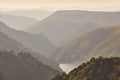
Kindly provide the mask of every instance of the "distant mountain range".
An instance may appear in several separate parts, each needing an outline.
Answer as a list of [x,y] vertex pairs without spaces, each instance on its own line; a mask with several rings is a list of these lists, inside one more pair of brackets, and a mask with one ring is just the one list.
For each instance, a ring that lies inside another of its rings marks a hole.
[[[24,32],[16,30],[10,28],[2,22],[0,22],[0,49],[11,50],[9,51],[13,50],[18,52],[22,52],[22,51],[31,53],[31,55],[37,58],[42,62],[43,62],[43,64],[49,65],[51,67],[58,70],[62,70],[59,68],[59,64],[58,64],[54,61],[43,56],[42,54],[46,55],[44,54],[47,54],[45,53],[50,54],[48,53],[47,52],[50,52],[51,54],[52,45],[54,49],[54,46],[50,43],[49,42],[46,38],[43,37],[45,36],[39,35],[31,34]],[[45,52],[43,51],[47,51]]]
[[[96,12],[92,11],[70,10],[63,10],[55,12],[54,14],[45,12],[46,14],[44,15],[50,15],[41,21],[37,20],[37,18],[39,11],[35,10],[29,10],[27,11],[9,12],[5,14],[0,14],[0,80],[52,80],[107,80],[118,80],[120,79],[119,70],[120,72],[119,66],[120,58],[115,56],[120,56],[120,20],[120,12]],[[59,64],[72,64],[72,63],[76,64],[77,63],[82,63],[83,64],[69,73],[68,75],[66,74],[55,76],[63,71],[59,68]],[[83,63],[89,60],[91,57],[92,58],[88,63]],[[23,31],[17,30],[15,29],[20,29]],[[109,57],[111,58],[102,58],[104,57]],[[96,59],[99,56],[104,56],[100,57]],[[12,15],[9,14],[11,13]],[[22,15],[24,16],[19,16]]]
[[38,20],[36,19],[24,16],[17,16],[13,15],[5,14],[0,13],[0,21],[2,21],[9,26],[15,29],[22,30],[27,29],[25,27],[29,26],[34,23],[38,22]]
[[43,55],[46,56],[51,55],[49,54],[54,52],[55,51],[53,50],[57,48],[45,37],[41,34],[34,34],[21,31],[10,28],[5,24],[2,22],[0,22],[0,32],[2,32],[9,36],[10,37],[14,39],[27,46],[28,46],[33,49],[39,52]]
[[56,12],[50,16],[41,21],[38,22],[30,26],[31,27],[26,30],[27,31],[34,33],[41,33],[50,39],[55,45],[59,47],[65,45],[67,43],[68,43],[73,40],[77,37],[82,35],[90,31],[100,27],[115,26],[120,25],[119,20],[120,22],[120,12],[99,12],[89,11],[73,10],[61,10]]
[[19,53],[16,53],[12,51],[10,52],[11,51],[0,50],[0,80],[49,80],[54,77],[58,74],[60,74],[60,72],[49,67],[40,62],[39,60],[33,57],[28,53],[23,52]]
[[94,58],[92,58],[89,62],[85,63],[84,63],[77,68],[76,68],[69,73],[68,75],[64,74],[59,76],[59,75],[57,76],[53,79],[51,80],[120,80],[120,57],[116,57],[106,58],[100,57],[96,59]]
[[120,48],[120,26],[116,27],[109,27],[97,29],[90,32],[82,36],[77,38],[66,45],[57,50],[56,53],[51,56],[54,59],[58,62],[61,63],[69,63],[78,62],[76,61],[81,62],[79,61],[83,62],[91,58],[91,57],[104,56],[120,56],[120,52],[119,54]]
[[10,51],[15,50],[13,51],[19,52],[23,51],[26,52],[24,51],[28,52],[32,52],[32,49],[28,48],[30,47],[27,47],[24,45],[13,39],[1,32],[0,33],[0,49],[5,50],[9,50]]
[[23,10],[9,11],[1,11],[1,13],[12,15],[19,16],[24,16],[33,18],[39,20],[41,20],[49,16],[53,13],[55,12],[53,11],[42,10],[36,9],[31,9],[29,10]]

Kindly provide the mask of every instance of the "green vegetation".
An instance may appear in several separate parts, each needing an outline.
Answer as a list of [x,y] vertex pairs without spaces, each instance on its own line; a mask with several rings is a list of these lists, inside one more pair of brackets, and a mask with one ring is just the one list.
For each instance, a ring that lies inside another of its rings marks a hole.
[[54,80],[120,80],[120,57],[115,57],[105,58],[100,56],[99,58],[93,58],[89,61],[86,63],[84,63],[73,70],[67,75],[63,74],[65,75],[58,76],[53,79]]

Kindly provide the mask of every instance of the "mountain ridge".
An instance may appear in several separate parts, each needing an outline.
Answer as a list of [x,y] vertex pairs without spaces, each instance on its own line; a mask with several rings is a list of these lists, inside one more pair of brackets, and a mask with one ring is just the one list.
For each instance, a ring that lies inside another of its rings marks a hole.
[[27,46],[28,46],[36,51],[41,53],[42,55],[46,56],[51,55],[49,53],[55,52],[53,51],[57,48],[48,40],[49,39],[43,36],[45,35],[39,34],[34,34],[22,31],[17,30],[10,28],[5,24],[2,22],[0,22],[0,32],[2,32],[12,38]]
[[120,38],[120,27],[118,26],[116,27],[109,27],[97,29],[85,34],[85,35],[82,36],[77,38],[71,42],[62,47],[55,52],[51,57],[54,57],[55,60],[60,63],[70,63],[78,61],[79,63],[79,61],[83,61],[83,62],[91,58],[91,57],[104,56],[106,57],[111,56],[119,56],[120,54],[119,55],[120,46],[119,42]]
[[67,43],[68,43],[73,40],[77,37],[78,37],[97,28],[110,26],[117,26],[119,25],[120,15],[119,17],[120,13],[120,12],[95,12],[89,11],[73,10],[64,10],[60,11],[56,11],[55,13],[41,21],[34,24],[30,26],[31,27],[26,30],[26,31],[34,33],[41,33],[45,35],[45,36],[49,38],[49,40],[57,46],[59,47],[63,46]]
[[20,16],[24,16],[33,18],[39,20],[39,21],[47,17],[53,13],[54,11],[43,10],[35,9],[30,9],[26,10],[22,10],[10,11],[1,11],[1,13],[13,15]]
[[6,14],[0,13],[0,21],[2,21],[9,26],[15,29],[20,30],[24,30],[24,27],[27,26],[28,26],[34,23],[38,22],[38,20],[36,19],[24,16],[18,16]]
[[[9,26],[5,26],[5,24],[1,22],[0,23],[0,49],[11,50],[9,51],[13,50],[17,52],[22,52],[22,51],[30,53],[32,56],[38,59],[44,64],[49,66],[54,69],[61,71],[60,67],[59,69],[59,64],[51,59],[48,58],[42,55],[41,52],[39,52],[32,48],[28,45],[26,45],[22,42],[19,41],[22,39],[23,39],[22,36],[24,36],[24,35],[24,32],[19,32],[15,30],[15,33],[13,29],[8,27]],[[22,34],[21,33],[23,34],[23,35],[19,36],[16,36],[19,38],[17,40],[14,35],[18,34],[18,35]],[[25,36],[26,36],[25,38],[29,37],[29,39],[26,40],[32,39],[32,36],[31,39],[28,35],[28,34],[25,35]],[[11,35],[13,36],[10,36]]]

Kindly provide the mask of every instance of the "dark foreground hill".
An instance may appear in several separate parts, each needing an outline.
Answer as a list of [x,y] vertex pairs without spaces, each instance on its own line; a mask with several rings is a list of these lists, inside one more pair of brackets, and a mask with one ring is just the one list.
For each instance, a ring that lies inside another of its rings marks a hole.
[[15,53],[14,51],[10,51],[0,50],[0,80],[49,80],[55,76],[55,75],[59,74],[59,71],[53,69],[43,64],[35,58],[30,55],[30,54],[22,52],[20,53]]
[[118,57],[106,58],[100,57],[96,59],[94,58],[92,58],[89,62],[85,63],[84,63],[80,66],[69,73],[68,75],[64,74],[60,76],[58,76],[51,80],[120,80],[120,57]]

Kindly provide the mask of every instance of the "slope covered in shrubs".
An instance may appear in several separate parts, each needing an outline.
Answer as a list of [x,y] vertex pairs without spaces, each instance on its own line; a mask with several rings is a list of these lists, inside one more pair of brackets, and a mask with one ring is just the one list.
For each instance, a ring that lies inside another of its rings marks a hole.
[[67,75],[66,74],[60,75],[59,75],[52,80],[120,80],[120,57],[116,57],[106,58],[100,57],[96,59],[94,58],[93,58],[89,61],[90,62],[84,63],[80,66],[77,68],[76,68]]

